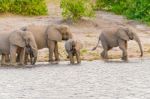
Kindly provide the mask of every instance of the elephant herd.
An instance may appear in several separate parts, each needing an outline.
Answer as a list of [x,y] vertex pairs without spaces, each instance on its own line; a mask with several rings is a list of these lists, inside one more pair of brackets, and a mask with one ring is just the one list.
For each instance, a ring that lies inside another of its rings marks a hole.
[[[29,25],[9,33],[0,33],[0,53],[2,57],[1,58],[1,65],[12,65],[14,66],[27,64],[29,60],[33,66],[34,65],[37,59],[38,50],[44,48],[48,48],[49,50],[49,62],[52,63],[58,63],[60,59],[59,58],[58,46],[58,42],[65,41],[65,48],[67,53],[70,60],[70,64],[74,64],[74,56],[76,56],[77,64],[81,63],[80,54],[80,50],[82,47],[82,43],[73,39],[73,36],[69,28],[69,26],[65,25]],[[106,60],[108,59],[108,51],[114,47],[119,47],[122,51],[122,60],[126,61],[128,60],[127,53],[127,41],[131,40],[135,40],[138,44],[141,52],[141,56],[143,56],[143,52],[141,43],[139,38],[136,33],[132,32],[130,29],[123,27],[120,27],[116,28],[104,30],[103,30],[99,37],[97,45],[91,50],[95,50],[98,47],[100,40],[103,47],[103,50],[101,54],[101,57]],[[29,56],[30,60],[28,58]]]

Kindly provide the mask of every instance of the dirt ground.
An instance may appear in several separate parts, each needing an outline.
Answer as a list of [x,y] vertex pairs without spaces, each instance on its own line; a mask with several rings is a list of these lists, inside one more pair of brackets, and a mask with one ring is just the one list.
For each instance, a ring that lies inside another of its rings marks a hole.
[[[59,3],[57,2],[49,2],[48,6],[49,14],[46,16],[30,17],[20,16],[9,14],[1,15],[0,18],[0,31],[3,32],[10,32],[23,26],[25,26],[31,24],[65,24],[69,25],[71,30],[73,33],[74,37],[76,40],[80,40],[83,44],[84,46],[82,50],[81,51],[82,59],[87,60],[91,60],[100,59],[100,51],[102,51],[102,49],[101,47],[99,48],[95,51],[91,51],[92,48],[96,45],[98,38],[99,35],[103,29],[112,28],[119,26],[126,26],[136,31],[140,38],[143,46],[144,52],[144,57],[149,57],[150,55],[150,38],[149,40],[150,34],[150,27],[138,22],[132,20],[128,20],[122,16],[107,12],[101,11],[97,11],[96,14],[95,18],[91,19],[83,18],[84,19],[79,22],[74,24],[67,23],[62,21],[61,10],[59,7]],[[132,41],[129,41],[128,46],[128,53],[130,58],[135,58],[139,57],[140,53],[140,51],[136,42]],[[41,50],[40,49],[39,54],[38,61],[47,61],[48,59],[48,51],[46,48]],[[112,58],[120,58],[121,54],[121,52],[119,48],[113,48],[109,53],[109,57]],[[66,53],[64,49],[64,42],[60,42],[62,43],[59,43],[59,51],[61,60],[66,60]],[[58,1],[60,0],[56,0]]]

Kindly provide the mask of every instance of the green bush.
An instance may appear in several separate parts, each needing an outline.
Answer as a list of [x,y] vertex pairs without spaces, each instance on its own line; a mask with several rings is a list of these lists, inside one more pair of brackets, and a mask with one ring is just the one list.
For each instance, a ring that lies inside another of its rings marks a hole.
[[80,19],[82,18],[80,17],[93,17],[94,16],[94,12],[92,6],[93,5],[91,5],[89,0],[61,0],[62,15],[64,18],[65,19],[70,19],[74,21],[76,21]]
[[150,24],[150,1],[148,0],[96,0],[96,4],[95,8],[99,10],[101,9],[104,10],[111,11],[117,14],[121,14],[125,16],[130,19],[141,20],[139,21],[145,22],[149,24]]
[[45,1],[46,0],[0,0],[0,13],[4,13],[9,12],[14,14],[29,15],[46,15],[48,11],[47,12],[47,7]]

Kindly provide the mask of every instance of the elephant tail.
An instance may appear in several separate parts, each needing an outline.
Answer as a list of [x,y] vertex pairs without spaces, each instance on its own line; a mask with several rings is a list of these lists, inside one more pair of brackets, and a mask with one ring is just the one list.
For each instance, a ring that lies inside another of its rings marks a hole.
[[96,50],[99,45],[100,39],[99,37],[99,39],[96,46],[92,49],[92,51]]

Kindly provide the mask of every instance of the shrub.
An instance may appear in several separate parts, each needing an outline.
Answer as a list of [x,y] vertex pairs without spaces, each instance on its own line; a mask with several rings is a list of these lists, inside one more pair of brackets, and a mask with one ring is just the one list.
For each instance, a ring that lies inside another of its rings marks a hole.
[[101,9],[104,10],[111,11],[117,14],[121,14],[127,17],[127,18],[132,19],[139,20],[147,23],[150,24],[150,1],[148,0],[96,0],[96,4],[95,8],[99,10]]
[[93,17],[94,16],[94,12],[92,8],[92,5],[91,5],[89,0],[61,0],[62,15],[64,18],[65,19],[70,19],[74,21],[76,21],[80,19],[82,18],[80,17]]
[[10,12],[11,13],[25,15],[46,15],[47,13],[47,7],[45,1],[46,0],[0,0],[0,13]]

